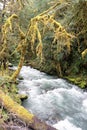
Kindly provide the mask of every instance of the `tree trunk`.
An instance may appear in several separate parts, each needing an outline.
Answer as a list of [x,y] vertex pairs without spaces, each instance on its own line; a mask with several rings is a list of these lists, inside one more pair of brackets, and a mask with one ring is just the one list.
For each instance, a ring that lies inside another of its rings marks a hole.
[[28,125],[30,125],[28,126],[34,130],[56,130],[56,129],[48,125],[44,122],[43,122],[35,116],[28,111],[22,106],[15,102],[10,98],[11,97],[6,94],[1,90],[0,91],[0,105],[1,103],[4,107],[6,109],[10,112],[14,113],[14,114]]

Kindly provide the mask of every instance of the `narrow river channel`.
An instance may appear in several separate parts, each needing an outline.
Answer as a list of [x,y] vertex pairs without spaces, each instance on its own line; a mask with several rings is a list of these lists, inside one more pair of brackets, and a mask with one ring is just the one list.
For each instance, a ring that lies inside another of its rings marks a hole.
[[52,125],[59,130],[87,130],[87,92],[84,92],[76,86],[69,83],[65,80],[52,76],[50,76],[44,73],[30,67],[23,66],[21,71],[20,74],[24,79],[20,81],[19,86],[18,84],[19,92],[20,93],[24,93],[28,95],[28,99],[23,102],[23,106],[34,114],[39,118],[42,120],[46,121],[48,124]]

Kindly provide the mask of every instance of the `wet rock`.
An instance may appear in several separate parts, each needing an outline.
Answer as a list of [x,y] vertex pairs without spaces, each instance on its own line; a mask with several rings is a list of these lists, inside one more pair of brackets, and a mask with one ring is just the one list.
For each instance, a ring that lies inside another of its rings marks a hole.
[[22,101],[28,98],[29,97],[25,94],[20,94],[19,97],[21,100]]
[[13,64],[12,63],[8,63],[8,65],[9,67],[13,67]]
[[22,80],[25,79],[21,76],[18,77],[19,80]]

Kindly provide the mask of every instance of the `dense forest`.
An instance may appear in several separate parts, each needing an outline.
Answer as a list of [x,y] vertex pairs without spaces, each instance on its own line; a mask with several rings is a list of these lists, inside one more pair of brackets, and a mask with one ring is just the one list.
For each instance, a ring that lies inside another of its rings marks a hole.
[[[14,128],[7,127],[11,122],[11,121],[15,124],[21,125],[21,120],[26,123],[27,129],[42,130],[54,130],[56,129],[42,122],[36,117],[25,109],[25,108],[21,106],[21,101],[28,96],[25,95],[19,95],[17,86],[18,82],[18,79],[23,77],[18,77],[21,70],[22,66],[30,66],[33,68],[37,69],[50,75],[56,76],[60,78],[67,79],[68,81],[77,85],[82,89],[86,89],[87,85],[87,12],[87,1],[85,0],[36,0],[38,1],[32,0],[0,0],[0,126],[2,130],[6,127],[10,130],[11,129],[16,130],[17,126]],[[17,69],[15,71],[10,68],[13,66],[17,66]],[[23,123],[23,130],[25,129]]]

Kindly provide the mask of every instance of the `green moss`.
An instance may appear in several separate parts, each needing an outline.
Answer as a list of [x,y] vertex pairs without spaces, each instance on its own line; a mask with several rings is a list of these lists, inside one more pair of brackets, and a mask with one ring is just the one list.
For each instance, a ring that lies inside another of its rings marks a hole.
[[[0,106],[1,107],[0,110],[0,127],[3,123],[4,125],[4,122],[8,120],[9,116],[7,110]],[[1,130],[1,129],[0,128],[0,130]]]
[[6,121],[9,117],[7,112],[4,108],[2,111],[2,117],[3,121]]
[[74,84],[79,86],[81,89],[82,87],[82,89],[87,87],[87,84],[86,77],[82,76],[69,76],[68,78],[68,76],[64,78],[68,79],[71,83],[75,83]]
[[0,96],[1,94],[0,100],[5,103],[3,104],[6,109],[7,110],[11,112],[16,114],[19,118],[24,120],[24,121],[28,123],[32,123],[33,121],[33,117],[35,116],[28,111],[22,106],[13,100],[11,97],[4,93],[2,92],[4,91],[0,90]]
[[4,92],[10,96],[14,101],[20,104],[21,104],[21,100],[19,94],[18,95],[18,90],[16,82],[9,82],[9,80],[8,80],[4,77],[0,77],[0,89],[4,91],[2,92]]
[[86,84],[87,85],[86,81],[82,81],[80,84],[81,89],[82,88],[85,88]]
[[13,83],[11,86],[11,92],[16,94],[17,92],[18,94],[18,89],[16,85],[16,84]]

